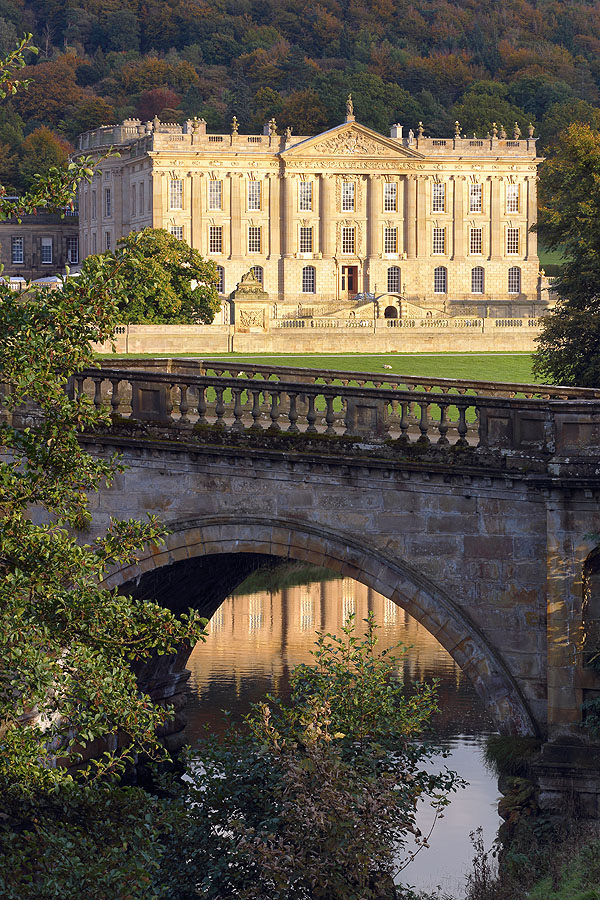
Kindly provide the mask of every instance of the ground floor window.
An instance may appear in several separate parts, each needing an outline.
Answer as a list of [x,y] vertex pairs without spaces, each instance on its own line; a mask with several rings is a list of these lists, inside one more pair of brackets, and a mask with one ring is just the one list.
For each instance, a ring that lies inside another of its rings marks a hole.
[[519,267],[511,267],[508,272],[508,293],[518,294],[521,290],[521,271]]
[[302,293],[316,293],[316,269],[312,266],[305,266],[302,271]]
[[263,284],[263,276],[264,278],[263,269],[261,266],[252,266],[250,270],[253,274],[257,281]]
[[216,266],[218,278],[217,291],[221,294],[225,293],[225,269],[221,266]]
[[447,293],[447,269],[441,266],[436,268],[434,272],[434,293]]
[[483,267],[474,267],[471,272],[471,292],[477,294],[482,294],[484,291],[484,271]]
[[387,274],[387,291],[391,293],[400,293],[400,268],[397,266],[388,267]]

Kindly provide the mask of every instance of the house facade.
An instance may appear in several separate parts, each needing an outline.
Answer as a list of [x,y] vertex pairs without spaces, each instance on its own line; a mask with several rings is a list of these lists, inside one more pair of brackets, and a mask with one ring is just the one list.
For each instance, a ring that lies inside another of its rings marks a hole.
[[64,274],[67,266],[75,266],[79,261],[79,228],[77,210],[66,209],[62,217],[59,212],[39,211],[37,215],[23,215],[20,222],[15,218],[0,221],[0,261],[3,266],[2,276],[6,278],[21,279],[25,282],[48,277]]
[[279,135],[273,119],[261,135],[240,135],[234,119],[231,134],[208,134],[204,120],[189,120],[182,125],[133,120],[87,132],[78,139],[81,152],[100,157],[111,147],[120,154],[104,159],[91,184],[80,187],[80,246],[82,257],[113,248],[124,234],[150,226],[164,229],[186,241],[218,266],[221,293],[228,297],[250,268],[278,310],[309,307],[318,315],[348,308],[358,297],[385,296],[384,305],[448,315],[468,310],[479,316],[538,315],[548,304],[541,286],[536,236],[529,230],[536,220],[536,177],[539,160],[532,128],[524,139],[516,128],[512,138],[495,128],[484,138],[462,136],[458,124],[453,138],[425,138],[422,126],[405,134],[399,124],[385,137],[355,121],[350,100],[344,123],[317,136]]

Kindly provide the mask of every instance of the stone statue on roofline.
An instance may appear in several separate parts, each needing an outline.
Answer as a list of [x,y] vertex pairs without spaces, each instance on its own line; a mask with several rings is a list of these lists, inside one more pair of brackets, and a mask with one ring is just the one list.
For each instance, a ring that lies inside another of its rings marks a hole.
[[354,110],[351,92],[348,96],[346,103],[346,115],[349,117],[354,115]]

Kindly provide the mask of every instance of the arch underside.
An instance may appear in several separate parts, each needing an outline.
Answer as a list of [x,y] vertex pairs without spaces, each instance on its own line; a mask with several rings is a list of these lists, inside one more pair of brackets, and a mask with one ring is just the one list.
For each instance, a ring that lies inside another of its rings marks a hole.
[[[196,566],[202,558],[211,557],[213,561],[207,570],[212,572],[210,586],[204,582],[203,599],[190,605],[201,606],[203,614],[212,614],[227,594],[267,557],[273,561],[289,559],[327,568],[363,583],[395,602],[429,631],[448,652],[470,680],[502,733],[517,735],[535,735],[540,731],[516,682],[499,654],[467,614],[440,588],[403,561],[395,558],[366,541],[361,543],[348,536],[303,522],[239,515],[225,517],[219,516],[169,523],[170,533],[164,545],[143,557],[135,564],[113,573],[105,581],[105,586],[132,589],[145,586],[144,595],[163,567],[171,567],[174,579],[185,570],[184,561]],[[170,582],[162,579],[163,588]]]

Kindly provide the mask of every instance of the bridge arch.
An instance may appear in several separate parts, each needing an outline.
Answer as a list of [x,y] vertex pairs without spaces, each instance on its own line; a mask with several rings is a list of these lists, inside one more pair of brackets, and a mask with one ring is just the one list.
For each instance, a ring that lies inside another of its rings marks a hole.
[[392,600],[425,627],[449,653],[473,684],[502,733],[535,736],[540,730],[518,685],[501,657],[469,615],[442,589],[407,563],[366,541],[304,522],[281,518],[267,518],[240,514],[169,522],[170,533],[162,547],[149,549],[136,563],[109,574],[104,583],[106,587],[119,587],[139,580],[147,573],[200,557],[239,554],[257,555],[305,562],[330,569],[364,584]]

